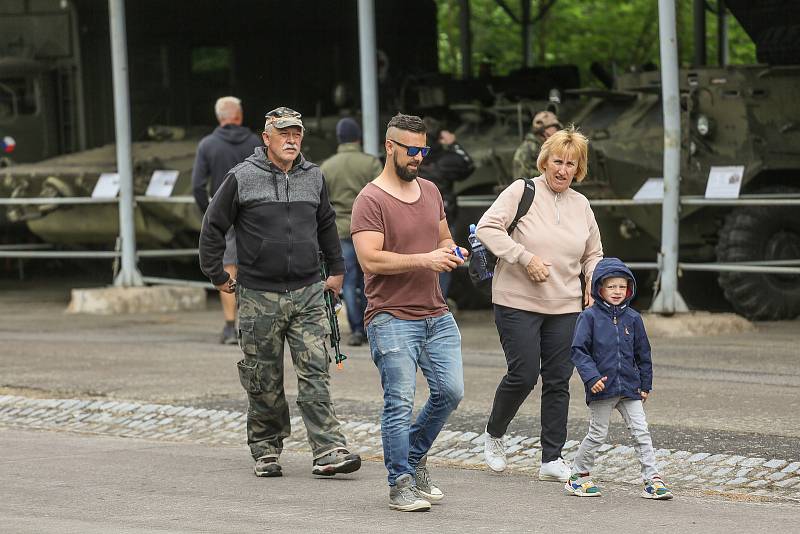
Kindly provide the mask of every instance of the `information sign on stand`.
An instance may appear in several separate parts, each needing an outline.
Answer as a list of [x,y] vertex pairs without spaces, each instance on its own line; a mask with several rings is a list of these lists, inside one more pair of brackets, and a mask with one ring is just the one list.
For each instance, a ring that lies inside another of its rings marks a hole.
[[646,181],[634,195],[632,200],[663,200],[664,192],[664,187],[663,178],[648,178]]
[[120,178],[118,173],[102,173],[96,183],[91,196],[93,198],[115,198],[118,194],[120,190]]
[[155,170],[152,175],[145,194],[146,196],[165,197],[169,197],[171,194],[178,177],[180,171],[172,170]]
[[713,167],[710,168],[705,194],[705,198],[710,199],[738,199],[744,172],[744,166],[725,166]]

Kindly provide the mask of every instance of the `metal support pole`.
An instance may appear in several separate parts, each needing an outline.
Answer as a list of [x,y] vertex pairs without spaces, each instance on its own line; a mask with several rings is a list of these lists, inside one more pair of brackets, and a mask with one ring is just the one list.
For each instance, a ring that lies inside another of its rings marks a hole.
[[136,266],[136,253],[131,145],[127,50],[125,19],[125,0],[109,0],[110,36],[112,52],[112,64],[116,142],[117,169],[120,179],[119,217],[120,235],[122,246],[121,270],[114,281],[115,286],[143,286],[142,277]]
[[469,0],[459,0],[460,45],[461,55],[461,63],[462,79],[466,80],[472,78],[472,50],[471,46],[472,42],[470,5]]
[[675,13],[675,0],[659,0],[659,23],[664,139],[664,194],[662,210],[662,230],[660,287],[651,307],[651,311],[670,315],[676,312],[689,311],[678,291],[677,284],[679,236],[680,184],[680,109],[679,78]]
[[521,24],[522,34],[523,59],[524,67],[532,67],[534,63],[533,59],[532,42],[531,6],[530,0],[522,0],[521,4],[522,10]]
[[74,0],[69,2],[70,19],[72,38],[72,44],[74,48],[74,74],[76,113],[76,119],[78,139],[78,146],[79,150],[86,150],[87,148],[85,103],[83,80],[83,71],[82,54],[80,44],[78,15]]
[[359,51],[360,59],[360,71],[361,99],[363,130],[363,146],[366,153],[378,156],[380,141],[378,131],[379,116],[376,47],[374,19],[374,0],[358,0]]
[[727,9],[724,0],[719,0],[718,3],[717,15],[718,27],[718,62],[719,66],[724,67],[728,65],[729,61],[728,38]]
[[693,24],[694,30],[693,34],[694,44],[694,60],[693,62],[695,67],[701,66],[705,66],[707,62],[706,31],[706,13],[705,4],[706,0],[693,0]]

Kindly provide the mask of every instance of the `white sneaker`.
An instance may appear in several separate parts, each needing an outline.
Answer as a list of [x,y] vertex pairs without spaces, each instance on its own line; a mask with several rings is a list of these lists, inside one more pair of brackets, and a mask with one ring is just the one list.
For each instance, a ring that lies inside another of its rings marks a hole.
[[550,462],[542,463],[539,474],[539,480],[544,481],[552,481],[566,483],[569,479],[571,475],[571,470],[568,464],[561,458]]
[[501,472],[505,469],[507,464],[505,448],[505,436],[497,438],[491,436],[487,431],[485,434],[484,455],[486,464],[492,471]]

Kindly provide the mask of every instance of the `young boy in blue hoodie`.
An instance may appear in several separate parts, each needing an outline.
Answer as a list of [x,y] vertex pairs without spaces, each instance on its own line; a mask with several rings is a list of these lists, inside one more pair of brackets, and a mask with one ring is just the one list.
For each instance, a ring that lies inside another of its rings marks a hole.
[[592,292],[595,303],[579,315],[572,344],[571,357],[585,385],[586,401],[590,411],[590,424],[588,433],[582,442],[572,463],[572,475],[565,485],[565,492],[569,495],[588,497],[600,496],[601,492],[590,476],[598,450],[604,443],[608,433],[610,416],[614,409],[620,412],[635,442],[635,448],[639,456],[644,486],[641,497],[664,500],[672,498],[672,494],[657,471],[654,452],[643,406],[652,388],[651,349],[641,316],[628,305],[635,294],[635,280],[632,273],[624,263],[616,258],[605,258],[598,263],[593,273]]

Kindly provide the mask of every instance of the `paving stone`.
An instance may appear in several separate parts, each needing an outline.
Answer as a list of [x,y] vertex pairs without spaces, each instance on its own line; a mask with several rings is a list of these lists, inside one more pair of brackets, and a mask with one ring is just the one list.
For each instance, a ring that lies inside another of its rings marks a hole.
[[750,480],[747,478],[742,477],[738,477],[731,480],[726,481],[725,484],[726,485],[736,486],[744,484],[748,482]]
[[747,458],[743,460],[738,464],[747,467],[755,467],[760,466],[767,460],[764,458]]
[[671,455],[671,451],[668,449],[656,449],[654,453],[656,458],[663,457],[667,457]]
[[518,451],[522,450],[522,447],[519,445],[514,445],[506,448],[506,453],[507,455],[511,455],[517,452]]
[[748,487],[759,487],[767,485],[769,482],[765,480],[754,480],[747,484]]
[[526,447],[533,446],[541,442],[539,437],[530,437],[521,442],[520,444]]
[[783,467],[782,472],[787,473],[793,473],[799,470],[800,468],[800,462],[792,462],[784,468]]
[[788,462],[784,460],[777,459],[773,459],[763,464],[763,468],[764,467],[772,469],[777,469],[782,468],[787,465]]
[[568,450],[576,447],[580,445],[580,442],[575,440],[568,440],[565,444],[563,448],[564,449]]
[[693,455],[686,459],[687,462],[698,462],[705,459],[709,457],[711,455],[708,453],[697,453]]
[[462,436],[457,440],[460,441],[470,441],[480,435],[474,432],[466,432],[462,434]]
[[723,461],[729,457],[729,455],[725,454],[714,454],[710,456],[709,456],[703,460],[706,463],[719,463]]
[[726,475],[731,472],[735,469],[734,467],[730,466],[731,467],[726,467],[720,468],[713,472],[714,476],[720,477]]
[[506,445],[509,446],[518,445],[519,443],[520,447],[523,441],[527,439],[527,437],[525,436],[512,436],[506,440]]
[[779,481],[782,479],[786,478],[788,475],[785,473],[780,472],[776,472],[768,476],[768,479],[774,481]]
[[753,468],[745,467],[743,467],[738,470],[736,474],[737,477],[742,477],[746,476],[749,472],[751,472]]

